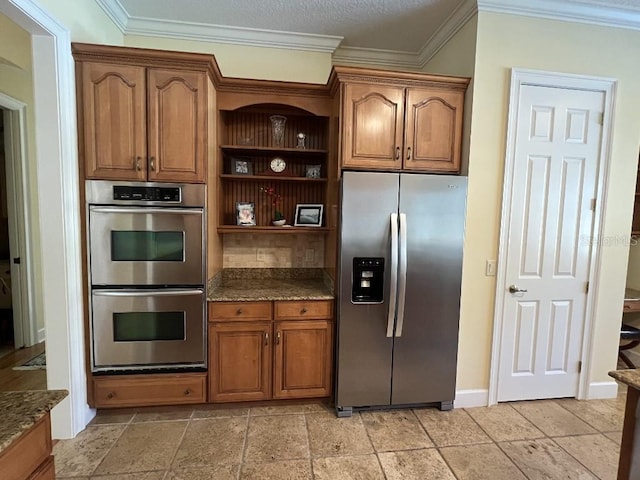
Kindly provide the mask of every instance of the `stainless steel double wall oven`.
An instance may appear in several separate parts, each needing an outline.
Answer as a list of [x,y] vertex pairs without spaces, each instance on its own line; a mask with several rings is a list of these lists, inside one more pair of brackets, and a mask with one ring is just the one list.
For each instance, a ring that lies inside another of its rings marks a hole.
[[86,185],[90,296],[92,372],[129,371],[156,369],[196,369],[206,367],[205,260],[205,186],[197,184],[170,184],[87,180]]

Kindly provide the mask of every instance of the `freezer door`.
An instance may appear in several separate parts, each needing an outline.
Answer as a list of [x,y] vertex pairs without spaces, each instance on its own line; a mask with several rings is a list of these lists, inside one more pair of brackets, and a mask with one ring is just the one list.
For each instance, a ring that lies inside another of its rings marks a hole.
[[[336,404],[337,408],[383,405],[389,405],[391,394],[391,377],[393,337],[387,336],[391,268],[390,248],[391,214],[397,214],[399,174],[359,172],[344,172],[342,182],[341,234],[338,323]],[[371,257],[384,259],[384,294],[382,303],[352,303],[353,257]]]
[[400,291],[405,280],[405,309],[397,308],[403,314],[402,329],[396,328],[393,359],[392,404],[404,404],[452,402],[455,394],[455,387],[463,240],[466,202],[466,177],[402,174],[400,180],[400,218],[405,214],[406,244],[400,234],[400,250],[406,249],[406,276],[399,272]]

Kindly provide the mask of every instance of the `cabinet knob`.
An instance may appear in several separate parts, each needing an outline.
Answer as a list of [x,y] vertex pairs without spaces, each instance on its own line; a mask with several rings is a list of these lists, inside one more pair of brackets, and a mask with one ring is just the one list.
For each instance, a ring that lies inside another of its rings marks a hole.
[[188,389],[185,389],[184,394],[185,395],[190,395],[192,392],[190,388],[186,388]]
[[150,167],[152,171],[154,171],[156,170],[155,165],[155,157],[151,156],[153,157],[150,157]]
[[396,152],[395,159],[398,160],[400,159],[400,148],[398,145],[396,148]]
[[236,315],[241,315],[242,313],[242,309],[240,308],[238,308],[236,312]]
[[115,397],[115,393],[113,392],[109,392],[106,397],[108,398],[106,399],[113,399]]
[[307,309],[308,308],[304,307],[301,309],[301,313],[303,314],[307,313]]
[[411,147],[408,147],[407,150],[407,158],[406,158],[407,160],[411,160]]
[[137,171],[141,171],[141,157],[139,156],[138,155],[135,159],[135,170]]

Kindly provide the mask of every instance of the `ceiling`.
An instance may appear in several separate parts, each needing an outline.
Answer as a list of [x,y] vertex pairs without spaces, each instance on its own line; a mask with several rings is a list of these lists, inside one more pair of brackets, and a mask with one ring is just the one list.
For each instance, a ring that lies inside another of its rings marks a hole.
[[301,0],[148,0],[96,0],[123,33],[201,40],[223,43],[268,46],[328,52],[356,63],[411,64],[415,67],[425,63],[432,54],[479,10],[483,10],[560,19],[640,29],[640,0]]

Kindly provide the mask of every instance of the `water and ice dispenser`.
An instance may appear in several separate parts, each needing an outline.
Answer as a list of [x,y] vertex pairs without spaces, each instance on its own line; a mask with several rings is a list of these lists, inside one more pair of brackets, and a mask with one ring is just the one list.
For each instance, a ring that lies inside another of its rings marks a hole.
[[383,303],[384,273],[384,258],[380,257],[353,257],[352,282],[352,297],[351,299],[353,303]]

